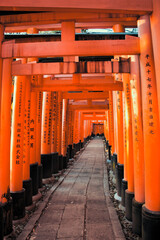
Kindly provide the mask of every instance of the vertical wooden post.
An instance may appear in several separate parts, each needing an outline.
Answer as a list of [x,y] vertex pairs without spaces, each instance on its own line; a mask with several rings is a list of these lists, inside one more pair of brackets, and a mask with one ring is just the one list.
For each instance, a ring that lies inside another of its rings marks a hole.
[[41,162],[43,166],[43,178],[50,178],[52,175],[52,167],[51,148],[51,127],[52,109],[52,103],[51,92],[45,92],[43,93],[43,97],[42,116],[42,126],[41,145]]
[[26,76],[25,79],[26,83],[25,84],[25,99],[24,112],[25,110],[24,117],[24,129],[23,148],[23,187],[25,190],[25,205],[28,206],[32,204],[32,180],[30,177],[30,112],[31,88],[31,80],[30,76]]
[[159,69],[160,63],[159,53],[160,51],[160,43],[159,45],[160,39],[160,28],[159,30],[160,22],[160,16],[159,12],[160,6],[160,1],[158,0],[152,0],[153,4],[153,10],[151,16],[150,14],[151,24],[151,31],[152,35],[153,49],[154,53],[155,71],[156,76],[157,92],[158,101],[159,113],[159,121],[160,119],[160,80],[159,82],[160,76],[160,67]]
[[[38,194],[38,163],[36,157],[36,127],[37,109],[37,92],[31,92],[31,97],[30,114],[30,176],[32,180],[32,184],[33,196]],[[31,79],[31,83],[35,83],[35,79],[36,80],[34,76],[32,76]]]
[[[1,89],[2,85],[2,60],[1,56],[2,50],[2,43],[4,36],[4,27],[1,23],[0,25],[0,115],[1,113],[1,97],[2,87]],[[4,225],[3,212],[3,208],[1,204],[2,204],[2,199],[0,199],[0,204],[1,202],[0,207],[0,239],[3,239],[4,233]],[[1,174],[1,170],[3,171],[3,169],[0,170],[0,180],[2,183]],[[1,193],[1,189],[0,192],[0,196],[4,194]],[[1,123],[1,115],[0,117],[0,125]],[[1,188],[1,183],[0,185],[0,190]],[[0,135],[1,137],[1,133],[0,131]],[[1,163],[0,166],[1,168]],[[0,129],[1,131],[1,127]],[[0,143],[1,145],[1,141]],[[1,162],[1,158],[0,160]]]
[[144,189],[145,189],[144,182],[144,144],[143,137],[142,116],[142,111],[141,94],[141,90],[139,66],[139,60],[138,56],[131,56],[131,93],[132,99],[131,97],[132,107],[132,120],[133,136],[133,140],[134,162],[134,188],[135,196],[132,203],[132,228],[135,233],[141,235],[141,230],[142,226],[141,222],[142,216],[141,214],[142,210],[142,206],[145,200],[145,196]]
[[125,118],[126,124],[127,150],[127,168],[128,184],[128,188],[125,192],[125,201],[126,213],[126,217],[128,220],[132,220],[132,200],[134,196],[134,170],[133,151],[133,146],[132,127],[132,118],[131,101],[130,82],[130,75],[128,74],[123,74],[124,91],[125,97],[126,111]]
[[149,239],[156,239],[159,233],[160,219],[160,179],[159,175],[160,171],[159,150],[160,128],[159,124],[158,105],[157,90],[155,74],[154,58],[153,55],[152,42],[150,24],[149,16],[144,16],[139,19],[138,24],[140,40],[140,48],[141,52],[140,59],[141,75],[142,93],[143,115],[144,146],[145,172],[145,204],[142,209],[142,237],[144,240]]
[[68,101],[67,99],[63,99],[62,106],[62,148],[63,164],[63,168],[67,168],[67,160],[66,156],[67,150],[66,142],[67,134],[67,126],[68,128],[67,121],[67,105]]
[[53,92],[51,93],[52,95],[52,118],[51,135],[51,148],[52,164],[52,173],[54,174],[58,173],[59,167],[58,155],[57,148],[57,116],[58,94],[57,92]]
[[[1,214],[2,225],[0,225],[0,232],[1,236],[9,234],[12,230],[12,206],[10,196],[10,150],[11,124],[11,91],[12,87],[11,70],[11,59],[3,59],[2,66],[2,83],[1,88],[2,86],[1,97],[1,109],[0,115],[1,119],[0,124],[0,134],[1,132],[0,139],[0,200],[1,206],[3,210],[3,217]],[[3,226],[3,220],[5,220],[6,224],[7,225]]]
[[[37,110],[37,96],[38,96],[36,92],[31,92],[31,99],[30,118],[30,176],[32,180],[32,184],[33,196],[38,194],[38,161],[36,158],[37,154],[36,156],[36,128]],[[28,28],[27,31],[28,34],[31,34],[38,33],[38,29],[34,28]],[[38,76],[32,76],[31,79],[31,84],[37,84],[38,80]],[[34,62],[37,62],[37,58],[28,58],[27,61],[30,64]]]
[[12,121],[11,144],[11,178],[10,182],[11,190],[11,194],[13,201],[13,218],[16,219],[23,218],[25,215],[25,189],[23,189],[23,147],[24,125],[24,119],[25,97],[25,82],[26,80],[24,76],[19,76],[15,78],[14,86],[13,105]]
[[[123,130],[123,110],[122,95],[122,91],[118,91],[114,94],[116,95],[117,109],[116,113],[117,119],[117,145],[118,150],[117,155],[118,153],[117,159],[116,178],[117,192],[120,197],[121,195],[122,190],[121,188],[122,184],[122,180],[124,177],[124,158],[123,160],[124,155],[124,151]],[[115,24],[113,27],[113,31],[118,33],[123,32],[125,32],[125,29],[123,25],[119,24]],[[122,77],[121,74],[117,74],[117,80],[122,81]]]
[[127,116],[127,109],[125,97],[125,93],[123,91],[122,95],[123,107],[123,133],[124,139],[123,137],[124,153],[124,177],[122,181],[121,198],[121,202],[122,206],[125,206],[125,191],[128,187],[128,182],[127,165],[127,157],[128,149],[127,132],[126,124]]
[[118,106],[117,101],[117,92],[115,91],[112,92],[113,96],[113,120],[114,132],[113,130],[114,134],[114,154],[118,155],[118,124],[117,109]]
[[110,90],[109,93],[109,128],[110,140],[110,144],[112,147],[112,154],[114,151],[114,130],[113,115],[113,94]]
[[62,92],[58,92],[58,102],[57,117],[57,150],[59,157],[59,170],[62,170],[63,168],[63,160],[61,147],[61,143],[62,129]]
[[[41,163],[41,134],[42,112],[42,105],[43,93],[41,92],[37,92],[37,106],[36,123],[36,159],[38,163],[38,188],[42,188],[43,169],[43,165]],[[44,76],[40,75],[38,77],[38,84],[42,83],[43,79],[43,77]]]
[[[2,48],[2,43],[4,36],[4,27],[1,23],[0,25],[0,110],[1,108],[1,96],[2,92],[1,94],[2,88],[1,89],[2,86],[2,60],[1,56]],[[1,109],[0,111],[1,113]]]
[[84,126],[83,115],[81,111],[80,116],[80,137],[81,143],[81,147],[83,147],[84,135]]

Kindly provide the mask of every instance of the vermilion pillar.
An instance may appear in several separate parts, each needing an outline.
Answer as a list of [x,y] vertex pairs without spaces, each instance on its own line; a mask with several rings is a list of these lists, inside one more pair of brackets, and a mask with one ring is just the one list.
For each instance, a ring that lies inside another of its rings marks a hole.
[[113,94],[110,90],[109,93],[109,135],[110,143],[109,143],[112,147],[112,154],[114,151],[114,127],[113,123],[114,125],[113,120]]
[[124,161],[124,179],[123,177],[121,188],[122,186],[121,193],[121,202],[122,206],[125,206],[125,191],[128,187],[128,183],[127,179],[128,181],[127,166],[127,161],[128,149],[127,132],[126,124],[127,116],[127,109],[125,97],[125,93],[123,91],[122,95],[123,107],[123,134],[124,138],[123,138],[124,154],[123,153]]
[[154,62],[152,44],[150,24],[149,16],[144,16],[139,19],[138,24],[140,40],[140,48],[141,52],[140,59],[141,75],[142,93],[143,115],[144,146],[145,173],[145,204],[142,211],[142,237],[144,240],[153,239],[158,239],[160,222],[160,172],[159,149],[160,130],[159,121],[158,107],[157,88],[156,83]]
[[[3,59],[2,68],[2,83],[1,88],[2,86],[1,98],[0,127],[0,131],[1,135],[0,136],[0,195],[1,211],[3,208],[3,217],[1,214],[2,225],[0,225],[0,233],[3,239],[3,234],[5,235],[9,234],[12,230],[12,206],[10,196],[10,150],[11,124],[11,91],[12,87],[11,70],[11,59]],[[6,223],[9,223],[4,226],[3,225],[3,221],[4,219]]]
[[62,92],[58,92],[58,100],[57,115],[57,150],[59,157],[59,170],[62,170],[63,168],[63,162],[62,151],[61,146],[62,142],[61,144],[62,128]]
[[68,156],[68,160],[72,158],[73,157],[72,154],[73,156],[72,151],[72,143],[73,145],[72,130],[73,130],[72,125],[73,112],[68,103],[68,107],[67,116],[68,114],[67,119],[68,127],[67,134],[68,138],[67,139],[67,146],[68,146],[67,150]]
[[[124,176],[124,153],[123,128],[123,110],[122,95],[122,91],[118,91],[114,94],[116,95],[116,100],[117,104],[116,111],[115,115],[117,119],[117,154],[118,154],[117,158],[118,164],[117,162],[116,173],[116,178],[117,192],[120,197],[121,195],[122,190],[121,188],[122,184],[122,180]],[[119,24],[115,24],[113,27],[113,31],[121,33],[121,32],[125,32],[125,29],[123,25]],[[116,80],[122,81],[122,76],[121,74],[117,74],[116,76]],[[115,123],[116,125],[116,122]]]
[[81,143],[81,147],[83,147],[84,135],[84,125],[83,114],[81,111],[80,115],[81,113],[80,118],[80,137]]
[[160,46],[159,41],[160,43],[160,27],[159,29],[160,23],[160,16],[159,12],[160,6],[160,1],[158,0],[152,0],[153,4],[153,10],[151,16],[150,14],[151,23],[151,27],[152,39],[154,55],[155,69],[156,78],[157,90],[158,99],[159,109],[159,120],[160,118],[160,80],[159,82],[160,74],[160,70],[159,65],[160,67],[160,57],[159,59]]
[[[124,177],[124,149],[123,132],[123,108],[122,95],[122,91],[119,91],[115,92],[115,100],[117,104],[116,105],[116,109],[115,114],[116,118],[115,125],[117,122],[117,155],[118,153],[117,159],[116,174],[116,178],[117,192],[119,196],[121,196],[122,190],[122,180]],[[117,78],[116,78],[118,81],[122,81],[122,78],[121,74],[117,74]]]
[[[41,188],[42,188],[43,169],[43,167],[41,163],[41,131],[42,115],[42,105],[43,93],[41,92],[37,92],[37,105],[36,122],[36,159],[38,163],[38,187]],[[43,76],[41,75],[39,75],[38,78],[38,84],[41,84],[43,80]]]
[[118,125],[117,110],[118,105],[117,102],[117,92],[115,91],[112,92],[113,96],[113,117],[114,115],[113,119],[114,123],[113,122],[114,130],[114,154],[115,152],[118,156]]
[[63,164],[63,168],[67,168],[67,160],[66,156],[67,150],[66,140],[67,136],[67,130],[68,126],[67,121],[67,113],[68,101],[67,99],[63,99],[62,106],[62,148]]
[[13,105],[12,119],[11,146],[11,177],[10,182],[11,190],[11,194],[13,201],[13,219],[17,219],[21,218],[25,216],[25,189],[23,189],[23,147],[24,125],[24,118],[25,96],[25,82],[26,80],[24,76],[19,76],[15,78],[14,86]]
[[48,178],[52,176],[52,167],[51,148],[51,129],[52,111],[52,99],[51,92],[45,92],[43,93],[43,97],[42,116],[42,126],[41,145],[41,160],[43,167],[43,178]]
[[134,189],[135,195],[134,199],[132,203],[132,217],[133,225],[132,223],[133,231],[138,234],[141,235],[141,226],[142,228],[141,221],[142,217],[141,213],[142,209],[142,204],[143,204],[145,200],[145,196],[144,189],[145,189],[144,182],[144,145],[143,136],[142,117],[142,113],[141,92],[140,76],[139,69],[139,60],[138,56],[131,56],[131,89],[132,117],[133,139],[134,162]]
[[[0,228],[0,237],[2,240],[4,235],[4,231],[3,216],[3,208],[4,207],[0,206],[0,223],[1,221]],[[2,45],[2,41],[4,37],[4,26],[0,24],[0,55],[1,57]],[[2,59],[0,56],[0,86],[2,85]],[[1,114],[1,90],[2,90],[0,87],[0,112]],[[1,122],[1,118],[0,116],[0,120]],[[1,132],[0,135],[1,137]],[[1,203],[1,199],[0,201]]]
[[127,170],[128,184],[128,188],[125,192],[125,202],[126,212],[126,216],[128,220],[132,220],[132,199],[134,196],[134,171],[133,152],[133,147],[132,128],[132,119],[131,101],[130,82],[130,75],[128,74],[123,74],[124,93],[125,95],[125,103],[126,107],[125,112],[126,130],[127,151]]
[[63,99],[62,106],[62,155],[65,156],[66,154],[66,128],[67,128],[66,124],[67,108],[67,99]]
[[50,93],[52,94],[52,117],[51,134],[51,147],[52,163],[52,173],[54,174],[58,173],[59,165],[58,157],[57,146],[57,112],[58,98],[58,94],[59,93],[55,92]]
[[[30,176],[32,180],[32,185],[33,195],[39,194],[38,193],[38,161],[36,158],[37,154],[36,156],[36,128],[37,110],[38,103],[37,100],[37,96],[38,96],[36,92],[31,92],[31,99],[30,118]],[[33,34],[38,33],[38,30],[35,28],[31,28],[27,29],[27,31],[28,34]],[[32,84],[36,85],[38,82],[38,76],[31,76],[31,84]],[[33,64],[31,63],[37,62],[38,59],[36,58],[28,58],[27,60],[28,64]]]
[[[32,185],[33,195],[39,194],[38,193],[38,163],[36,157],[36,127],[37,109],[37,92],[31,92],[31,97],[30,114],[30,176],[32,180]],[[33,76],[31,78],[31,83],[35,83],[37,81],[37,77]]]
[[25,79],[25,94],[24,117],[24,128],[23,147],[23,187],[25,190],[25,205],[28,206],[32,204],[32,180],[30,177],[30,106],[31,86],[31,80],[30,76],[26,76]]
[[[4,26],[0,24],[0,55],[1,57],[2,45],[1,47],[2,43],[4,36]],[[2,59],[0,56],[0,85],[1,87],[2,81]],[[1,90],[2,90],[0,87],[0,103],[1,103]],[[1,108],[1,104],[0,105],[0,110]]]

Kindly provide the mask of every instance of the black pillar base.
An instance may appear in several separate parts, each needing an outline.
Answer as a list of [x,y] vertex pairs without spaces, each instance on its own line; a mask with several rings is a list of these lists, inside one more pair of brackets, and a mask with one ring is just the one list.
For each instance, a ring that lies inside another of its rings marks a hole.
[[66,169],[67,167],[67,157],[65,156],[63,156],[63,169]]
[[69,159],[72,158],[72,145],[70,145],[72,144],[68,145],[67,150]]
[[125,217],[130,221],[132,221],[132,200],[134,196],[134,193],[129,191],[128,192],[128,188],[125,192]]
[[23,187],[25,190],[25,206],[29,206],[32,205],[32,179],[31,178],[27,180],[24,180],[23,183]]
[[63,170],[63,156],[61,155],[58,156],[59,160],[59,169],[60,171]]
[[22,191],[12,192],[11,191],[11,195],[13,202],[13,219],[16,220],[24,217],[25,215],[25,189],[20,190]]
[[118,196],[121,196],[121,192],[122,186],[121,188],[122,184],[122,180],[124,176],[124,165],[119,163],[117,163],[116,168],[116,184],[117,192]]
[[160,211],[156,212],[157,211],[151,211],[144,206],[146,205],[143,205],[142,208],[142,239],[145,240],[149,240],[153,239],[155,240],[159,240],[160,234]]
[[52,160],[52,174],[54,174],[58,173],[59,167],[59,161],[58,156],[58,152],[53,153],[51,154]]
[[111,152],[112,146],[110,144],[108,147],[108,155],[110,161],[111,159]]
[[0,240],[3,240],[4,234],[4,225],[3,212],[3,207],[1,203],[0,205]]
[[[0,206],[1,209],[2,206],[2,208],[1,210],[0,208],[1,215],[3,211],[3,215],[1,216],[0,217],[0,236],[1,238],[1,234],[4,234],[4,236],[10,234],[13,230],[12,226],[13,214],[13,207],[12,198],[10,198],[10,200],[8,202],[4,203]],[[1,225],[3,222],[3,226]],[[2,216],[3,220],[1,218]],[[1,231],[2,231],[4,232],[2,233]],[[2,226],[2,230],[1,229]]]
[[38,188],[42,188],[43,184],[42,182],[43,176],[43,166],[44,165],[40,164],[38,166]]
[[111,156],[112,162],[111,160],[113,173],[115,176],[117,162],[117,154],[115,153],[114,152],[112,158]]
[[136,198],[133,198],[132,203],[132,229],[134,233],[140,235],[141,237],[142,231],[142,207],[143,203],[138,202],[134,199]]
[[30,177],[32,180],[32,192],[33,196],[36,195],[37,195],[38,191],[38,163],[34,163],[30,165]]
[[125,207],[125,191],[128,187],[128,182],[126,180],[122,179],[121,193],[121,205]]
[[41,154],[41,162],[43,166],[43,176],[44,180],[45,178],[49,178],[52,177],[52,161],[51,154]]

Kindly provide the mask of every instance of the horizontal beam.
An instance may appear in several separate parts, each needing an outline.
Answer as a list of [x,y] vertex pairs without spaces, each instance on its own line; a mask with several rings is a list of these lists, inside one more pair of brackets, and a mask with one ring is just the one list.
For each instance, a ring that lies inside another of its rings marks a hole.
[[63,98],[66,99],[80,100],[93,99],[107,99],[109,97],[109,93],[107,92],[96,92],[92,93],[88,92],[76,93],[72,93],[64,92],[63,94]]
[[96,111],[101,110],[105,110],[109,109],[109,105],[107,104],[105,105],[90,105],[92,106],[85,105],[87,106],[83,105],[71,105],[70,108],[72,110],[88,110],[86,111],[91,110],[93,111],[94,109],[94,111],[98,110]]
[[85,117],[84,115],[83,120],[106,120],[106,117]]
[[75,21],[76,27],[88,27],[90,26],[77,25],[78,24],[92,23],[96,22],[101,24],[101,22],[109,23],[110,22],[114,24],[118,23],[118,21],[121,22],[126,26],[132,22],[136,23],[137,19],[137,15],[135,13],[130,15],[122,13],[102,13],[101,11],[97,12],[98,11],[90,12],[87,11],[83,12],[82,10],[74,11],[58,11],[58,10],[53,12],[33,13],[24,14],[8,15],[0,16],[0,21],[5,27],[28,26],[32,26],[42,24],[52,24],[53,29],[55,24],[59,23],[61,27],[61,21]]
[[79,111],[83,114],[88,114],[93,113],[91,114],[95,113],[98,114],[96,113],[101,114],[105,114],[103,113],[109,109],[100,109],[96,110],[92,109],[94,110],[90,109],[86,110],[88,109],[84,110],[86,109],[82,110]]
[[125,55],[133,55],[140,54],[139,37],[134,37],[136,38],[131,38],[123,40],[104,40],[82,41],[69,41],[67,42],[63,41],[53,42],[49,42],[19,43],[15,43],[12,41],[4,42],[2,45],[2,58],[16,58],[39,57],[49,57],[72,56],[102,56]]
[[95,0],[80,1],[70,0],[57,0],[59,1],[47,0],[43,1],[43,0],[36,1],[30,0],[25,1],[17,0],[1,0],[0,3],[0,8],[1,10],[22,11],[54,11],[56,7],[56,9],[80,9],[89,10],[87,9],[94,10],[99,9],[104,11],[105,10],[109,12],[110,11],[114,12],[118,11],[140,12],[145,11],[149,12],[152,11],[152,0],[140,0],[142,1],[137,0],[131,1],[133,0],[127,0],[129,1],[124,0],[118,1],[120,0],[109,1],[111,0],[99,0],[98,2]]
[[41,63],[23,64],[19,64],[19,61],[16,61],[12,63],[12,75],[14,76],[35,75],[46,75],[63,74],[82,73],[129,73],[130,68],[129,63],[129,61],[125,61],[119,62],[117,61],[113,62],[107,61],[103,62],[101,61],[93,62],[95,61],[85,63],[81,62],[63,62],[45,63]]
[[83,81],[82,79],[81,83],[77,84],[73,84],[73,82],[69,80],[52,80],[44,79],[42,84],[41,84],[37,86],[32,86],[32,91],[63,91],[61,92],[70,91],[123,91],[123,83],[119,81],[118,81],[107,83],[107,81],[102,83],[99,80],[98,82],[95,80],[91,80]]
[[[90,29],[94,28],[95,29],[111,28],[116,24],[120,24],[126,27],[137,27],[137,17],[126,17],[122,18],[103,19],[101,20],[105,22],[95,22],[95,19],[93,19],[93,22],[79,22],[75,23],[75,28],[78,29]],[[28,28],[32,27],[38,29],[38,31],[50,31],[61,30],[61,25],[60,23],[50,24],[43,24],[43,20],[41,24],[34,25],[36,24],[33,22],[25,26],[6,26],[5,28],[5,32],[13,33],[14,32],[26,32]],[[6,23],[3,24],[7,25]],[[11,25],[10,23],[9,25]]]

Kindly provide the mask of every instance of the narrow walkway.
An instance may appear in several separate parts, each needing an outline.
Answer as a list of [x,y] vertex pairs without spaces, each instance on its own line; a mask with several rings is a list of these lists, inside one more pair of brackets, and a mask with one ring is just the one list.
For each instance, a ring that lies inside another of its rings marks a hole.
[[104,178],[106,171],[104,163],[105,162],[103,141],[97,138],[90,142],[80,157],[62,183],[54,193],[47,207],[39,220],[38,224],[33,233],[30,239],[45,240],[51,240],[58,239],[62,240],[66,239],[73,240],[120,240],[124,239],[122,231],[115,212],[109,199],[106,195],[108,194],[105,189]]

